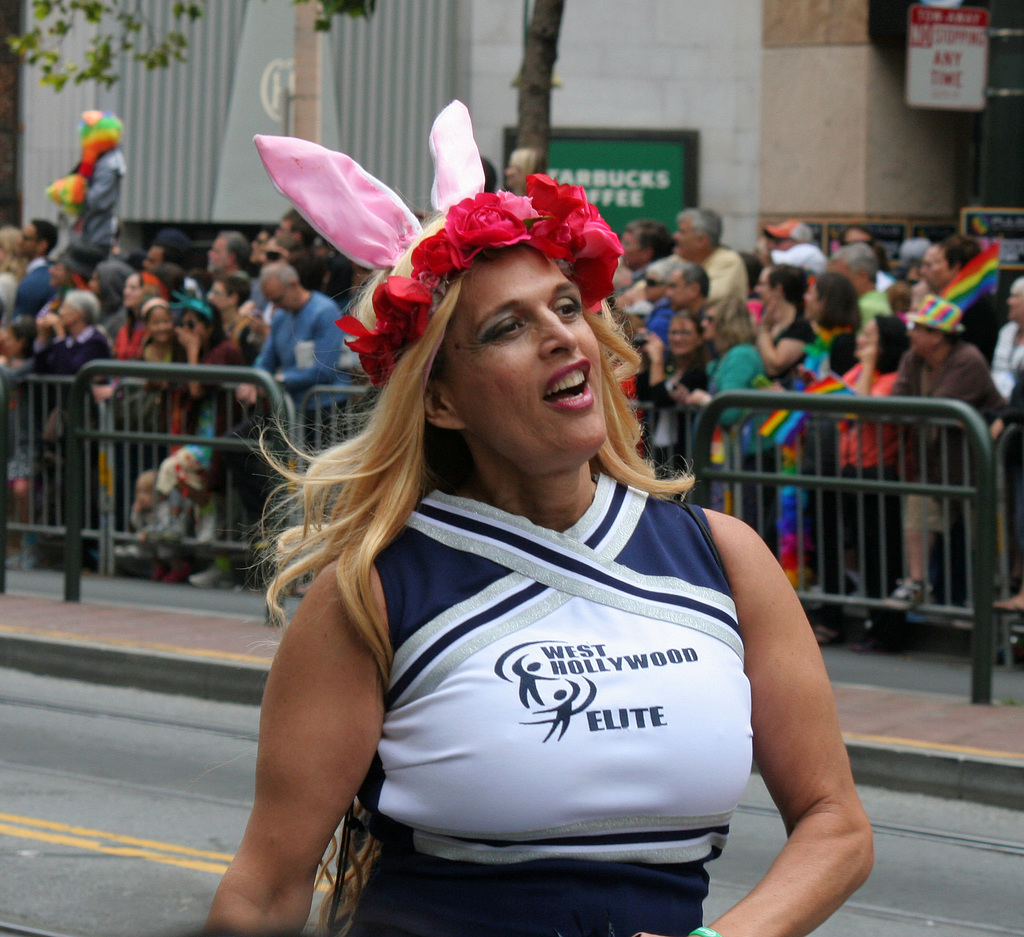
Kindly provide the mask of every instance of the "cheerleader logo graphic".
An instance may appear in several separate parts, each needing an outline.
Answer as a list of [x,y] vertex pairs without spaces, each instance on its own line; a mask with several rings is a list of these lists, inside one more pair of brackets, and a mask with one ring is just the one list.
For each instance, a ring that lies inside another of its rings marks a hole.
[[583,715],[587,732],[656,729],[668,725],[665,707],[659,704],[609,708],[591,708],[597,699],[598,688],[588,675],[638,673],[679,665],[694,665],[700,658],[693,647],[671,647],[647,652],[624,654],[609,653],[605,644],[572,644],[562,641],[533,641],[517,645],[502,654],[494,665],[494,672],[500,679],[517,687],[520,704],[535,721],[523,721],[523,725],[550,725],[543,742],[562,739],[575,717]]
[[551,672],[552,647],[556,647],[558,658],[564,656],[567,645],[559,644],[552,646],[550,642],[528,642],[512,648],[501,655],[494,667],[495,674],[503,680],[518,686],[519,701],[531,716],[538,717],[533,721],[524,721],[523,725],[550,725],[549,731],[542,741],[547,742],[557,731],[556,741],[564,737],[572,719],[587,710],[597,697],[597,687],[589,678],[569,672]]

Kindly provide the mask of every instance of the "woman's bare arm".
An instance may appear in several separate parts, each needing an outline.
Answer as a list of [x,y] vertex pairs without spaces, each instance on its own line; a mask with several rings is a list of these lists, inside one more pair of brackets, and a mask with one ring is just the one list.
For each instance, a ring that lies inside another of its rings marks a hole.
[[[333,565],[317,576],[284,635],[269,675],[262,708],[254,806],[240,847],[215,896],[205,929],[244,934],[300,932],[309,915],[317,866],[333,834],[357,792],[376,751],[383,719],[382,693],[376,665],[367,650],[353,636],[338,595]],[[378,600],[384,608],[377,581]]]
[[755,761],[786,825],[788,840],[762,880],[738,904],[709,925],[726,937],[798,937],[808,934],[838,908],[867,879],[873,860],[871,828],[855,789],[827,673],[801,605],[773,555],[755,533],[741,521],[709,511],[709,522],[724,562],[736,604],[745,648],[745,669],[751,684]]

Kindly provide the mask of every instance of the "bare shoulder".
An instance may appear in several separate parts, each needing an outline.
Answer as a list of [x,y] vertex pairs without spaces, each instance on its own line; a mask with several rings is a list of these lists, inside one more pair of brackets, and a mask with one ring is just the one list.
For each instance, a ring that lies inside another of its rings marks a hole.
[[[283,635],[278,656],[284,651],[303,649],[314,650],[326,643],[342,650],[355,651],[361,643],[351,627],[351,618],[338,588],[336,563],[331,563],[314,578]],[[373,576],[374,594],[380,610],[384,612],[383,593],[379,578],[374,570]]]
[[707,511],[708,523],[722,559],[736,607],[741,633],[748,652],[748,671],[766,660],[777,661],[777,655],[787,649],[809,659],[813,667],[820,663],[820,656],[804,611],[797,595],[774,555],[756,532],[743,521],[717,512]]
[[[757,571],[771,578],[777,573],[785,578],[774,556],[754,529],[742,520],[716,511],[706,510],[705,512],[712,535],[726,568],[732,587],[742,586],[752,572]],[[738,574],[742,572],[743,576],[733,576],[734,572]]]
[[[292,720],[305,721],[311,713],[346,707],[360,711],[367,722],[380,724],[381,683],[375,658],[353,623],[353,618],[338,589],[336,565],[332,563],[314,579],[283,635],[270,672],[264,697],[264,725],[282,713]],[[309,732],[319,731],[316,725],[308,725]]]

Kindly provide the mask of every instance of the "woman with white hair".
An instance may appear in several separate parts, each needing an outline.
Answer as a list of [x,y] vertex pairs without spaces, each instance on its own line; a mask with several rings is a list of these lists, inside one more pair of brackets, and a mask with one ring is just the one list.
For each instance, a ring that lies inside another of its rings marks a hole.
[[64,296],[57,312],[47,312],[37,320],[38,336],[35,347],[35,367],[38,374],[75,375],[85,363],[94,359],[110,357],[110,346],[105,336],[94,327],[100,308],[99,301],[92,292],[85,290],[69,290]]

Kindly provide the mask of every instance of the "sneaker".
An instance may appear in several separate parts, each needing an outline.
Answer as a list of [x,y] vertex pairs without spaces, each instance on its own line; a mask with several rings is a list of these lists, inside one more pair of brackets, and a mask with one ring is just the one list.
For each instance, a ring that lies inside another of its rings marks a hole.
[[234,588],[235,583],[233,574],[214,564],[204,571],[191,575],[188,580],[191,586],[201,588],[209,588],[230,589]]
[[928,601],[931,597],[931,589],[928,583],[922,580],[900,579],[896,588],[888,598],[883,601],[884,606],[895,610],[908,611]]
[[166,583],[179,583],[191,578],[190,577],[192,566],[187,563],[175,568],[172,567],[159,581]]

